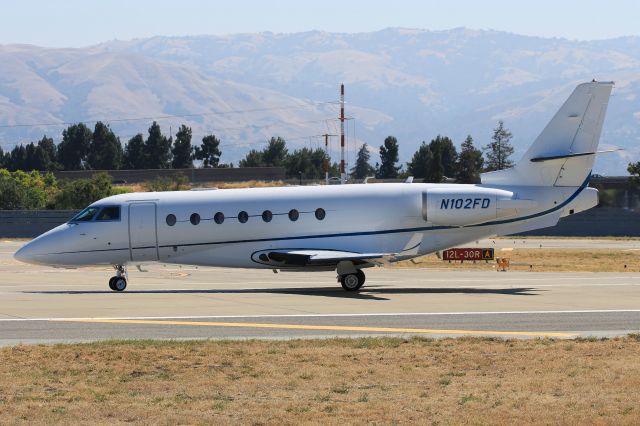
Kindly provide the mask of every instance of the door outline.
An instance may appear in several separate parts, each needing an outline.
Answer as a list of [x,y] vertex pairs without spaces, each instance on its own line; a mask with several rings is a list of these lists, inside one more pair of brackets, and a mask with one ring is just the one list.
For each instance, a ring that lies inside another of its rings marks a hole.
[[134,263],[133,254],[133,250],[131,234],[131,207],[138,205],[153,205],[154,209],[154,227],[155,245],[156,257],[155,261],[159,260],[158,230],[157,223],[157,202],[135,202],[128,205],[128,231],[129,243],[130,261]]

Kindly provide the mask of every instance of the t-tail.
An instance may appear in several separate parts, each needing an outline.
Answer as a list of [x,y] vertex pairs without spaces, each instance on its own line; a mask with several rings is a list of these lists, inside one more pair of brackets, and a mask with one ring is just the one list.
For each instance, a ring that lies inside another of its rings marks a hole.
[[578,85],[573,92],[516,165],[508,169],[482,174],[482,183],[490,185],[577,187],[585,185],[591,172],[595,158],[613,82],[601,82],[593,81]]

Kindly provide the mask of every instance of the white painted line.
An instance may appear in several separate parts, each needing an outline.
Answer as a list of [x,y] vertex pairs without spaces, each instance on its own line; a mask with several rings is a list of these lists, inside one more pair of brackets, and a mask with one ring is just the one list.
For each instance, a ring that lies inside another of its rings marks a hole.
[[345,317],[375,317],[398,316],[451,316],[496,315],[539,314],[573,314],[606,313],[640,313],[640,309],[615,309],[609,310],[604,309],[600,310],[550,310],[528,311],[502,311],[456,312],[428,312],[406,313],[347,313],[325,314],[276,314],[270,315],[266,314],[256,315],[224,315],[214,316],[208,315],[186,316],[133,316],[111,317],[58,317],[36,318],[0,318],[0,322],[56,321],[93,320],[146,320],[189,319],[210,319],[233,318],[284,318]]

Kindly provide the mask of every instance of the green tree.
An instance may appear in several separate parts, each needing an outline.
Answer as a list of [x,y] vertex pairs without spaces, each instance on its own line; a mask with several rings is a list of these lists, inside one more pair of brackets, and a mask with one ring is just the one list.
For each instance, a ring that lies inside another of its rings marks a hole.
[[429,146],[424,140],[407,165],[409,175],[410,175],[416,178],[425,179],[427,175],[427,171],[431,164],[433,160],[433,155]]
[[285,140],[280,137],[272,137],[269,141],[268,145],[263,152],[263,160],[264,164],[268,167],[280,167],[284,166],[287,156],[288,152]]
[[154,121],[148,131],[148,137],[145,143],[145,150],[148,161],[146,167],[154,169],[166,169],[171,167],[171,153],[172,139],[165,136],[162,133],[159,125]]
[[350,175],[354,178],[359,179],[363,179],[369,176],[375,176],[375,168],[369,163],[370,159],[370,155],[367,144],[363,144],[360,148],[357,154],[355,165],[350,171]]
[[203,168],[214,168],[219,166],[219,161],[222,153],[219,148],[220,140],[214,135],[207,135],[202,138],[202,143],[200,147],[195,147],[195,158],[199,160],[203,161]]
[[492,141],[482,149],[486,152],[486,171],[493,171],[505,169],[513,166],[513,162],[508,158],[513,154],[514,149],[510,142],[512,135],[504,126],[503,120],[500,120],[497,128],[495,128],[493,132]]
[[172,166],[174,169],[187,168],[193,168],[193,147],[191,143],[192,135],[192,129],[183,124],[181,126],[176,134],[176,138],[173,144],[172,153],[173,158],[172,161]]
[[285,163],[288,153],[285,140],[280,137],[272,137],[269,141],[267,147],[260,151],[253,149],[246,155],[245,159],[241,160],[238,167],[285,167]]
[[458,183],[474,184],[481,183],[480,174],[482,170],[484,161],[481,151],[475,148],[472,137],[469,134],[461,146],[461,151],[456,166],[456,172],[455,177]]
[[96,170],[116,170],[122,168],[122,159],[123,155],[121,142],[108,125],[98,121],[95,125],[87,157],[88,168]]
[[142,134],[137,134],[129,140],[125,146],[123,158],[123,168],[128,169],[144,169],[148,162],[145,152],[145,142]]
[[33,143],[29,144],[26,150],[26,165],[25,170],[53,171],[57,169],[58,165],[56,162],[56,146],[52,138],[49,138],[45,135],[35,146]]
[[24,170],[27,164],[27,156],[25,147],[21,144],[15,146],[7,156],[7,166],[10,171]]
[[295,178],[300,177],[304,179],[320,179],[324,177],[324,161],[325,159],[329,160],[326,153],[323,149],[317,149],[313,150],[305,147],[295,151],[291,154],[287,155],[285,162],[285,170],[287,178]]
[[239,167],[264,167],[263,152],[258,150],[252,149],[246,155],[244,159],[240,160]]
[[431,173],[432,173],[430,182],[442,182],[446,176],[448,178],[454,178],[456,171],[456,165],[458,154],[453,142],[449,137],[439,135],[430,142],[429,146],[433,156],[433,164],[430,168]]
[[631,176],[630,181],[635,185],[639,185],[640,183],[640,161],[639,161],[635,163],[629,163],[627,169],[627,170]]
[[79,123],[70,126],[63,131],[62,140],[57,148],[57,157],[59,162],[64,170],[80,170],[84,168],[84,164],[88,152],[92,137],[92,132],[85,124]]
[[383,145],[380,146],[380,156],[381,162],[377,171],[376,177],[383,179],[393,178],[397,178],[401,167],[396,165],[399,159],[398,152],[399,151],[397,139],[392,136],[388,136],[384,141]]

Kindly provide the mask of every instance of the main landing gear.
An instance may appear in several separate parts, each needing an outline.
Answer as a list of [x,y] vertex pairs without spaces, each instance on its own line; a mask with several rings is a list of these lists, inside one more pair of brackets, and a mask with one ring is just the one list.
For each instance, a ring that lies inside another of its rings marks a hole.
[[365,281],[365,275],[362,270],[358,270],[354,273],[348,273],[341,275],[339,275],[339,279],[342,286],[345,291],[358,291],[363,285]]
[[116,271],[116,276],[111,277],[109,280],[109,288],[114,291],[121,292],[125,290],[127,286],[127,275],[126,270],[124,265],[112,265]]

